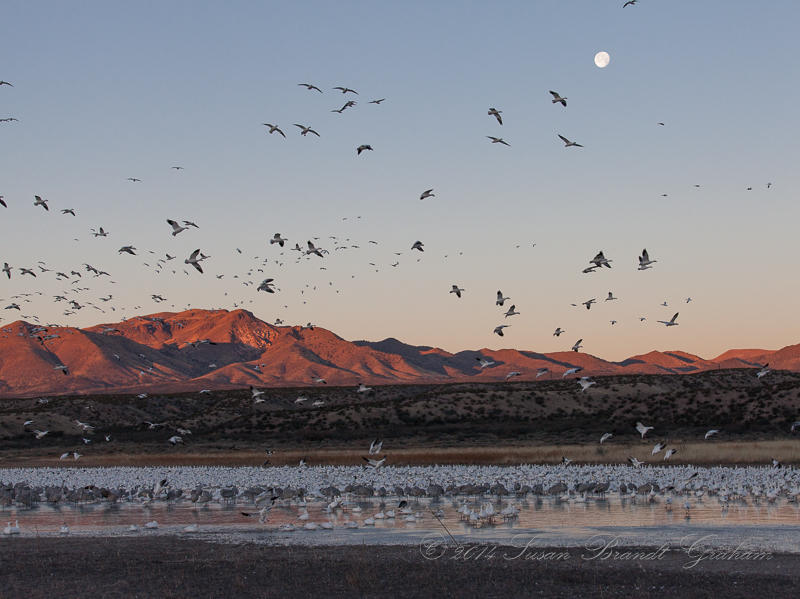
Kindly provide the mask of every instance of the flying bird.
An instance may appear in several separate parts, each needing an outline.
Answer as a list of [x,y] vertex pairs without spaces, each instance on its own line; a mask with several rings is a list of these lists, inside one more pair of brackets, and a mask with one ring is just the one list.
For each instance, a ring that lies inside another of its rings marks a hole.
[[592,265],[593,264],[598,267],[606,266],[607,268],[611,268],[610,262],[612,261],[605,258],[603,251],[600,251],[593,259],[589,261]]
[[380,440],[376,439],[371,443],[369,450],[369,455],[377,455],[381,452],[383,441],[379,442],[379,441]]
[[642,254],[639,258],[639,265],[638,270],[645,270],[653,267],[650,265],[658,261],[648,259],[649,255],[646,249],[643,249]]
[[716,430],[709,430],[705,435],[704,439],[707,440],[712,436],[717,434],[721,431],[714,429]]
[[668,327],[673,326],[677,326],[678,324],[679,323],[675,322],[679,314],[680,313],[676,313],[671,319],[670,321],[656,321],[663,324],[664,324]]
[[653,429],[655,427],[648,427],[644,425],[640,422],[637,422],[636,427],[635,427],[639,433],[640,432],[642,438],[644,438],[646,434],[648,431]]
[[628,460],[634,467],[639,467],[645,463],[641,461],[640,461],[634,457],[629,457]]
[[137,178],[130,178],[126,179],[129,180],[133,182],[141,182],[141,180]]
[[[196,249],[184,263],[187,264],[191,264],[197,270],[203,275],[203,270],[199,263],[203,258],[200,253],[200,249]],[[201,255],[200,259],[197,255]]]
[[579,352],[577,351],[582,347],[581,342],[582,344],[583,339],[579,339],[572,347],[571,350],[575,352]]
[[49,206],[48,208],[47,202],[50,200],[44,200],[40,197],[41,196],[35,195],[35,199],[34,206],[41,206],[47,211],[49,211]]
[[494,108],[490,108],[488,112],[488,115],[493,116],[497,119],[498,122],[501,126],[503,124],[501,115],[503,111],[499,111]]
[[613,436],[611,433],[605,433],[601,438],[600,442],[601,444]]
[[465,290],[464,289],[460,289],[457,285],[452,285],[452,290],[448,293],[455,293],[458,298],[462,297],[461,293]]
[[502,337],[503,335],[504,337],[503,329],[508,327],[511,325],[502,325],[495,327],[495,328],[493,332],[497,334]]
[[613,297],[613,295],[611,291],[610,293],[609,291],[608,296],[605,300],[606,301],[615,300],[618,298]]
[[563,379],[570,375],[575,374],[583,370],[583,368],[581,367],[576,367],[569,369],[562,374],[562,379]]
[[171,219],[167,219],[167,223],[171,225],[173,229],[172,235],[173,237],[185,230],[188,230],[189,226],[182,226],[177,222]]
[[367,103],[373,103],[378,105],[385,101],[385,97],[384,99],[374,100]]
[[289,240],[282,238],[280,233],[275,233],[274,237],[270,240],[270,244],[279,243],[280,247],[284,247],[284,243]]
[[495,364],[496,363],[480,357],[476,357],[476,360],[480,362],[480,369],[482,370],[487,367]]
[[505,301],[511,299],[510,297],[503,297],[502,291],[498,290],[497,294],[496,305],[503,306]]
[[309,91],[311,90],[315,90],[321,93],[323,93],[321,89],[311,84],[305,83],[301,83],[296,85],[301,86],[302,86],[306,87]]
[[265,291],[269,293],[274,293],[274,284],[272,283],[273,279],[271,278],[266,279],[258,286],[257,291]]
[[582,387],[581,393],[582,392],[586,390],[593,385],[597,384],[596,383],[595,381],[591,381],[588,377],[582,377],[577,380],[578,384]]
[[343,94],[345,94],[349,92],[357,95],[359,94],[355,91],[346,87],[337,86],[332,89],[341,90]]
[[301,130],[301,135],[306,137],[307,133],[312,133],[320,137],[320,135],[310,127],[298,124],[294,124],[294,126],[298,126]]
[[63,215],[70,214],[73,216],[75,216],[75,214],[74,209],[62,209],[61,211]]
[[558,327],[553,334],[553,336],[555,336],[559,337],[560,335],[561,334],[566,332],[559,327]]
[[420,252],[424,252],[423,247],[424,243],[423,245],[421,241],[417,241],[412,245],[411,250],[416,249],[420,251]]
[[423,200],[429,197],[434,197],[436,196],[432,193],[434,189],[430,189],[423,192],[420,197],[420,200]]
[[321,248],[317,248],[310,240],[307,243],[309,249],[304,253],[307,255],[312,254],[312,253],[322,258],[324,258],[323,254],[321,252]]
[[768,368],[769,363],[766,363],[757,374],[757,378],[759,379],[761,378],[770,372],[771,372]]
[[286,137],[283,131],[276,125],[269,124],[267,123],[263,123],[261,124],[270,128],[269,133],[271,134],[277,131],[279,133],[285,138]]
[[373,149],[371,145],[365,144],[361,144],[357,149],[357,153],[359,156],[362,152],[366,150],[373,151]]
[[551,90],[549,93],[553,96],[552,104],[553,103],[561,103],[565,108],[567,105],[566,100],[569,98],[565,97],[562,97],[556,92]]
[[363,457],[364,460],[371,466],[376,469],[379,468],[384,465],[387,456],[385,454],[380,460]]
[[504,313],[505,317],[522,314],[520,313],[515,311],[515,305],[512,305],[507,312]]
[[491,142],[494,143],[499,143],[507,146],[510,147],[510,145],[501,138],[499,138],[491,136],[485,136],[493,141]]
[[561,140],[565,142],[565,147],[572,147],[570,146],[579,147],[585,147],[581,145],[576,143],[577,142],[572,142],[563,136],[559,134],[558,136]]

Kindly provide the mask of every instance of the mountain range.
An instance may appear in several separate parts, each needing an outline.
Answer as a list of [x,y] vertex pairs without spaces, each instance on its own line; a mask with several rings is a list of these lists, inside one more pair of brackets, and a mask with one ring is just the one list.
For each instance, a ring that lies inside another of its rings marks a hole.
[[[41,327],[20,320],[3,327],[0,333],[0,398],[95,392],[172,392],[252,386],[302,387],[316,385],[315,378],[325,379],[327,385],[430,383],[502,381],[511,372],[522,373],[514,380],[534,380],[539,369],[548,368],[547,377],[558,378],[569,368],[582,367],[581,376],[636,374],[684,374],[713,369],[754,368],[769,363],[772,369],[800,371],[800,344],[774,351],[755,349],[730,350],[710,361],[682,351],[654,351],[615,363],[581,352],[540,353],[513,349],[491,350],[466,350],[453,354],[434,347],[412,346],[391,337],[382,341],[348,341],[321,327],[274,326],[260,320],[247,310],[193,310],[176,313],[163,312],[81,329],[69,327]],[[495,363],[482,369],[477,358],[484,358]],[[67,366],[68,375],[54,368],[61,365]]]

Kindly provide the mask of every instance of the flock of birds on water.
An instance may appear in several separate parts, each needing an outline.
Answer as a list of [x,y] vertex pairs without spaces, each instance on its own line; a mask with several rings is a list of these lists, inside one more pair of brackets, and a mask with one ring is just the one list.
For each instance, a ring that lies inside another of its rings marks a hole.
[[[5,535],[19,534],[25,526],[25,513],[35,518],[37,504],[66,505],[91,504],[141,506],[144,511],[136,516],[147,520],[147,509],[159,503],[188,502],[197,507],[212,503],[235,503],[240,509],[230,514],[230,523],[242,523],[249,517],[268,524],[271,510],[277,506],[296,509],[296,523],[282,523],[276,530],[284,531],[333,529],[338,518],[349,512],[344,528],[366,528],[383,519],[412,523],[426,520],[432,523],[455,516],[475,526],[491,526],[499,520],[516,520],[529,499],[582,504],[615,500],[657,504],[667,511],[682,510],[689,519],[694,509],[716,504],[724,511],[730,506],[769,505],[779,502],[796,505],[800,497],[800,471],[791,468],[767,467],[723,467],[701,468],[689,466],[631,468],[623,465],[590,465],[574,466],[562,465],[479,466],[471,465],[398,467],[306,466],[271,468],[181,467],[159,468],[120,467],[81,469],[36,468],[0,470],[0,481],[11,476],[12,482],[0,483],[0,506],[16,508],[17,517],[23,516],[23,525],[8,523]],[[131,525],[130,531],[159,528],[155,520]],[[185,532],[199,532],[197,521],[181,530]],[[66,522],[60,533],[70,532]]]

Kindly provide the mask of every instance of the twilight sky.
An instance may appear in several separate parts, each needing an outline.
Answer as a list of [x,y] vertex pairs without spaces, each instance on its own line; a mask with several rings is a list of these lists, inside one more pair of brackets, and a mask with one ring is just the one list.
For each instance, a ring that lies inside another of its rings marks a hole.
[[[797,145],[800,89],[800,3],[788,0],[776,2],[645,0],[623,9],[623,0],[552,2],[161,2],[0,2],[0,81],[0,118],[17,118],[0,126],[0,226],[0,262],[12,266],[12,279],[0,277],[0,325],[21,318],[78,327],[191,307],[247,309],[268,322],[320,325],[349,340],[394,338],[449,350],[511,347],[546,352],[567,350],[581,337],[585,352],[613,361],[652,350],[685,350],[709,359],[732,347],[774,349],[800,342],[798,240],[800,176]],[[613,261],[611,270],[582,274],[600,249]],[[310,240],[331,253],[322,258],[289,250]],[[182,262],[198,247],[208,256],[201,274]],[[494,301],[499,290],[521,314],[506,319]],[[199,224],[173,238],[167,218]],[[649,271],[636,270],[643,247],[657,263]],[[271,296],[255,288],[269,276],[280,290]],[[592,60],[599,50],[610,53],[610,65],[600,70]],[[268,242],[276,231],[290,240],[285,249]],[[311,126],[321,135],[302,137],[295,123]],[[566,108],[551,102],[550,89],[568,98]],[[50,211],[32,205],[36,193],[49,201]],[[111,274],[93,279],[84,262]],[[84,308],[73,310],[55,295],[76,300]],[[286,135],[271,134],[261,123],[277,124]],[[117,253],[124,244],[137,247],[137,256]],[[448,292],[454,283],[465,290],[461,300]],[[565,148],[559,134],[585,146]],[[677,310],[679,327],[662,326]],[[419,194],[432,187],[436,196],[420,202]],[[511,147],[492,143],[486,136],[502,137]],[[110,235],[96,238],[90,232],[102,226]],[[487,111],[502,110],[502,127]],[[355,89],[358,95],[332,90],[335,85]],[[304,89],[298,83],[313,83],[325,93]],[[37,278],[21,274],[20,267],[35,269]],[[491,331],[508,323],[503,339]],[[358,104],[336,114],[348,99]],[[598,299],[588,312],[580,303]],[[425,253],[410,250],[419,239]],[[361,143],[375,148],[357,155]],[[18,302],[22,311],[1,309]]]

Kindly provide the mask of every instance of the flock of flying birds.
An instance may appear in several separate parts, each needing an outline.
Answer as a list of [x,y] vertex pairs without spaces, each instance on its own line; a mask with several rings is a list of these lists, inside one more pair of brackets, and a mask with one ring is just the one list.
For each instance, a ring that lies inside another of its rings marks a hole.
[[[12,274],[21,279],[34,280],[44,275],[71,285],[71,289],[53,296],[54,302],[65,302],[64,316],[73,316],[82,308],[90,307],[105,313],[105,304],[113,312],[116,308],[110,303],[115,297],[111,294],[98,298],[104,307],[89,301],[81,301],[76,297],[69,298],[69,294],[76,294],[92,290],[83,285],[84,275],[95,278],[108,277],[109,283],[113,284],[110,273],[85,262],[78,268],[57,270],[40,261],[32,267],[3,263],[2,271],[10,281]],[[287,259],[281,250],[278,256],[270,256],[242,275],[240,282],[244,285],[271,294],[280,291],[272,277],[266,277],[259,283],[253,280],[267,269],[277,270]],[[326,258],[331,253],[319,244],[319,237],[306,240],[304,245],[297,243],[289,250],[298,252],[295,263],[305,260]],[[34,293],[23,293],[12,296],[9,304],[4,306],[4,310],[17,310],[24,319],[31,318],[39,324],[39,316],[22,314],[23,304],[32,302],[44,294],[38,291]],[[205,274],[202,262],[212,258],[197,248],[184,258],[182,271],[187,277],[192,269],[200,274]],[[173,275],[178,274],[180,266],[171,268],[172,261],[180,258],[167,253],[161,258],[153,258],[153,265],[146,261],[144,265],[158,273],[172,271]],[[352,98],[359,96],[357,91],[344,85],[331,88],[346,97],[344,104],[330,111],[340,114],[358,105]],[[196,223],[189,220],[178,220],[166,218],[172,237],[200,228]],[[605,257],[601,250],[582,271],[586,274],[599,272],[605,269],[610,269],[612,260]],[[516,304],[512,304],[504,313],[504,322],[493,329],[494,335],[505,336],[504,330],[510,327],[506,319],[521,314],[516,308]],[[361,246],[353,244],[349,238],[341,242],[338,237],[331,236],[335,250],[360,250]],[[650,258],[647,249],[643,249],[638,259],[640,271],[651,269],[657,261]],[[116,252],[120,255],[142,257],[142,252],[133,244],[121,246]],[[561,106],[558,110],[568,108],[567,97],[556,91],[550,90],[552,104]],[[320,137],[320,132],[307,124],[293,123],[301,136],[306,137],[310,134]],[[41,207],[46,213],[50,211],[49,200],[35,194],[33,203],[34,209]],[[286,139],[286,133],[279,124],[266,122],[261,124],[267,127],[270,135],[277,133]],[[502,111],[492,106],[487,113],[499,126],[503,126]],[[276,232],[270,242],[270,248],[276,243],[282,251],[289,240]],[[102,227],[90,230],[95,239],[108,237],[111,232]],[[310,83],[297,84],[313,94],[325,94],[321,88]],[[583,148],[581,144],[574,142],[559,133],[558,136],[567,148]],[[671,319],[656,321],[668,327],[677,326],[679,313],[675,312]],[[419,239],[410,245],[409,251],[425,252],[425,244]],[[501,307],[511,299],[498,290],[495,305]],[[492,143],[511,147],[503,138],[495,135],[486,135]],[[419,200],[435,198],[434,187],[420,193]],[[466,292],[464,288],[454,284],[449,292],[460,298]],[[371,144],[363,143],[356,148],[358,156],[367,151],[374,151]],[[77,217],[76,208],[60,208],[62,216]],[[307,285],[299,291],[301,295],[317,291],[317,286]],[[588,311],[597,300],[593,298],[572,306],[584,305]],[[168,300],[160,294],[151,294],[152,300],[158,304]],[[381,98],[367,102],[379,107],[387,98]],[[583,338],[578,340],[571,349],[576,352],[582,347]],[[233,308],[240,308],[249,300],[233,301]],[[130,176],[127,180],[134,184],[142,184],[142,179]],[[559,326],[552,335],[557,337],[566,332]],[[9,208],[6,200],[0,195],[0,204],[5,208]],[[605,302],[616,300],[613,293],[609,292]],[[0,80],[0,86],[14,87],[9,83]],[[177,172],[186,170],[180,166],[170,167]],[[38,337],[44,343],[48,341],[48,335]],[[581,384],[585,391],[589,383],[584,380]],[[400,261],[396,260],[390,267],[399,267]],[[623,7],[634,4],[637,0],[630,0]],[[277,318],[275,325],[283,324],[283,319]],[[216,279],[222,279],[226,274],[216,274]],[[59,365],[64,373],[69,373],[66,367]],[[334,283],[332,279],[327,286],[333,289]],[[320,270],[327,270],[328,260],[325,266],[320,266]],[[481,361],[481,370],[488,365]],[[395,252],[395,256],[401,256],[404,252]],[[3,329],[3,333],[11,333],[10,329]],[[369,240],[368,244],[378,244],[373,240]],[[370,266],[376,267],[377,263],[369,262]],[[133,310],[140,310],[142,306],[136,306]],[[150,254],[157,255],[151,250],[146,250]],[[6,122],[17,119],[1,119]],[[510,377],[520,373],[509,373]],[[239,273],[232,277],[239,279]],[[617,320],[610,320],[613,326]],[[691,298],[687,298],[686,303],[691,302]],[[640,316],[639,321],[647,320]],[[665,301],[661,306],[668,306]],[[243,253],[237,248],[238,254]],[[6,301],[0,297],[0,302]]]

